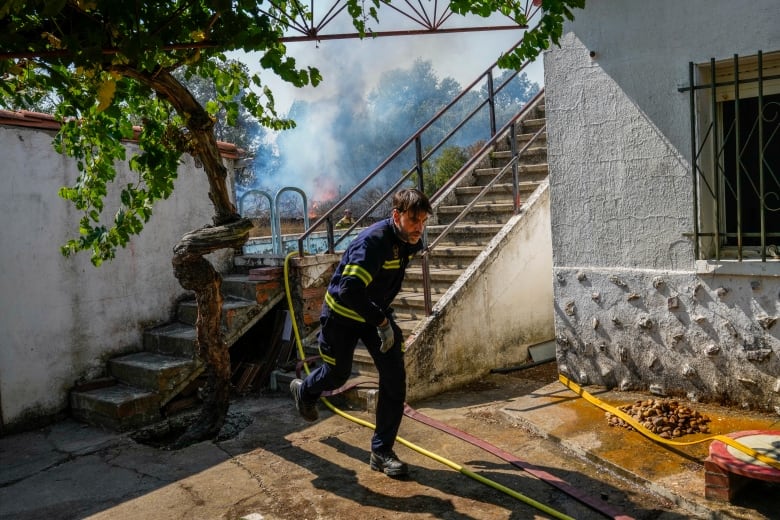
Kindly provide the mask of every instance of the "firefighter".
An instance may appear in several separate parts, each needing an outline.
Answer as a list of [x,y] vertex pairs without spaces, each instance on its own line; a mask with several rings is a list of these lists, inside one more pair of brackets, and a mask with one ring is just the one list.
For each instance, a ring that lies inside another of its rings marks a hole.
[[393,195],[391,216],[366,228],[349,245],[331,279],[325,297],[320,318],[319,348],[323,363],[302,380],[296,379],[289,385],[298,412],[307,421],[318,420],[317,401],[322,392],[339,388],[348,380],[352,370],[353,355],[357,342],[361,340],[371,355],[379,375],[379,386],[375,429],[371,442],[370,468],[393,477],[408,475],[408,466],[398,458],[393,449],[403,415],[406,392],[406,376],[402,333],[393,316],[391,304],[401,288],[408,262],[423,249],[422,234],[432,210],[428,197],[417,189],[401,189]]
[[352,215],[352,211],[349,209],[345,209],[343,217],[336,223],[335,228],[347,228],[351,226],[354,222]]

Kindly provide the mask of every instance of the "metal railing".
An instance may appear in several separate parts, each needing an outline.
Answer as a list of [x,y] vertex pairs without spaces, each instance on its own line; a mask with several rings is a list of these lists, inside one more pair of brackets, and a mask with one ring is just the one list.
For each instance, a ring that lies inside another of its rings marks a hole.
[[[325,226],[328,245],[327,252],[334,253],[339,243],[358,227],[365,225],[376,210],[416,173],[416,187],[426,193],[423,173],[427,162],[461,129],[472,121],[485,107],[488,112],[488,138],[476,153],[439,189],[429,197],[433,206],[437,205],[441,197],[473,170],[489,153],[496,150],[505,138],[509,140],[512,156],[502,170],[454,220],[433,243],[427,245],[422,255],[423,271],[423,288],[426,316],[432,313],[429,259],[432,250],[474,206],[507,171],[512,170],[514,202],[515,213],[519,208],[518,159],[544,131],[545,127],[538,131],[521,149],[517,150],[517,124],[543,97],[542,89],[498,130],[497,125],[495,97],[531,63],[527,60],[521,68],[506,76],[498,87],[494,86],[494,76],[498,66],[496,62],[492,65],[405,141],[360,182],[320,217],[298,237],[299,256],[306,255],[304,243],[311,234]],[[338,239],[334,236],[334,217],[357,196],[362,189],[389,171],[399,176],[390,187],[385,189]],[[488,95],[472,109],[442,138],[423,153],[423,133],[453,112],[453,107],[477,86],[485,83]],[[391,171],[393,163],[398,157],[414,152],[414,162],[409,168]],[[512,51],[520,42],[507,51]]]
[[[499,69],[497,62],[492,65],[416,131],[362,180],[328,210],[316,219],[312,225],[299,236],[299,255],[305,255],[304,240],[314,232],[325,226],[328,239],[328,252],[333,253],[340,242],[354,229],[366,223],[368,218],[401,186],[417,173],[416,187],[426,193],[423,172],[428,161],[454,137],[456,132],[471,122],[480,122],[475,118],[485,107],[488,112],[488,130],[485,138],[489,140],[497,136],[496,121],[495,97],[529,65],[530,61],[526,61],[521,68],[506,76],[497,88],[493,83],[495,71]],[[334,235],[335,216],[360,193],[362,189],[389,173],[399,176],[396,181],[377,196],[375,200],[337,240]],[[458,103],[470,92],[483,83],[487,85],[487,97],[475,105],[444,137],[424,151],[423,138],[424,132],[454,113],[455,107],[459,107]],[[399,157],[410,155],[414,154],[414,163],[407,168],[391,172],[390,168]],[[518,42],[506,52],[514,50],[521,42]],[[431,197],[432,203],[436,199]]]
[[427,244],[421,256],[422,262],[423,291],[426,316],[431,315],[433,308],[430,287],[430,255],[435,248],[494,186],[498,181],[503,179],[508,171],[512,171],[513,213],[518,214],[520,207],[518,163],[520,158],[546,131],[546,124],[541,127],[523,146],[519,151],[517,147],[517,128],[519,120],[532,109],[543,98],[543,91],[541,91],[526,105],[523,110],[517,114],[462,167],[432,198],[432,204],[438,203],[438,194],[447,192],[449,187],[458,183],[464,176],[472,171],[484,156],[494,149],[498,143],[506,137],[510,140],[511,152],[511,157],[501,169],[439,234],[436,239]]
[[[689,94],[690,110],[691,169],[693,196],[693,237],[695,258],[714,256],[717,261],[728,251],[735,252],[737,260],[743,261],[747,247],[757,247],[761,262],[767,262],[767,252],[773,250],[776,257],[778,244],[769,244],[770,238],[780,242],[780,219],[776,216],[780,209],[780,166],[776,150],[780,144],[780,103],[776,94],[772,99],[764,94],[764,86],[770,81],[780,79],[778,75],[763,75],[762,54],[759,50],[755,58],[755,68],[745,66],[738,55],[734,54],[732,63],[717,63],[713,57],[709,65],[709,81],[696,84],[696,64],[689,62],[689,85],[678,89]],[[741,89],[747,87],[755,92],[755,96],[743,96]],[[749,69],[752,77],[741,77],[740,69]],[[730,69],[730,74],[724,75],[717,70]],[[706,251],[702,253],[704,239],[708,241]],[[730,79],[717,81],[730,75]]]

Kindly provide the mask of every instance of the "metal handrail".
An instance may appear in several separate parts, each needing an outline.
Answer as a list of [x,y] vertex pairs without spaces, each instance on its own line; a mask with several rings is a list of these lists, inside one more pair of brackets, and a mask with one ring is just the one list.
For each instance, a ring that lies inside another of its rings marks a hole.
[[[460,169],[450,180],[456,182],[473,169],[486,153],[494,149],[496,144],[508,134],[512,145],[512,157],[507,163],[482,189],[441,232],[437,238],[427,245],[421,256],[422,266],[423,291],[426,316],[432,315],[432,302],[430,286],[430,273],[429,258],[433,250],[507,172],[511,167],[513,173],[512,177],[513,193],[513,210],[516,215],[519,210],[518,188],[519,184],[517,168],[520,156],[527,151],[530,147],[546,130],[546,124],[539,129],[518,152],[516,145],[517,139],[517,122],[532,109],[543,95],[543,90],[517,114]],[[434,195],[435,196],[446,191],[446,185]]]
[[[357,227],[402,184],[414,173],[418,174],[418,188],[423,192],[423,164],[437,151],[460,129],[472,119],[485,106],[489,106],[490,132],[491,138],[496,136],[494,97],[502,90],[531,63],[528,59],[518,70],[506,77],[499,87],[493,88],[493,72],[498,66],[497,60],[458,94],[455,98],[443,107],[385,159],[379,165],[320,217],[298,237],[299,256],[305,256],[304,240],[324,224],[326,227],[328,244],[327,251],[331,253],[335,252],[335,247]],[[397,158],[408,149],[413,143],[415,147],[415,164],[408,168],[398,181],[361,215],[343,235],[336,239],[333,232],[334,220],[333,215],[340,211],[360,190],[377,177]],[[423,155],[421,139],[423,133],[430,128],[444,116],[475,87],[483,81],[487,79],[488,97],[481,102],[436,144]],[[508,50],[506,54],[510,53],[523,41],[520,40]],[[436,198],[430,198],[433,203]]]

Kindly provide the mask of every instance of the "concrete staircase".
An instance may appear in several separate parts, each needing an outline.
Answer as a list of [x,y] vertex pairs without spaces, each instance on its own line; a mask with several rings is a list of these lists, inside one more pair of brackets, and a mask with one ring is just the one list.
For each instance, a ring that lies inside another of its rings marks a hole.
[[[142,351],[112,358],[107,363],[107,377],[76,386],[70,393],[71,414],[77,419],[119,431],[129,430],[156,422],[167,416],[198,402],[197,389],[205,367],[195,354],[197,307],[193,295],[177,304],[175,321],[146,330],[143,335]],[[227,343],[230,347],[284,297],[284,287],[277,272],[271,280],[250,281],[248,273],[223,275],[222,292],[224,297],[222,321]]]
[[[441,296],[455,285],[486,246],[503,228],[514,214],[512,178],[510,169],[447,235],[432,252],[430,266],[431,300],[434,306]],[[445,229],[497,174],[512,156],[509,142],[505,142],[499,149],[492,152],[489,159],[479,165],[437,206],[426,230],[428,243],[432,242]],[[408,267],[405,282],[393,305],[397,321],[404,333],[405,338],[414,338],[425,317],[422,265],[418,258]],[[526,200],[548,176],[546,137],[544,131],[521,156],[518,168],[520,202]],[[546,123],[542,98],[523,120],[517,134],[518,150],[525,146]],[[366,349],[359,346],[356,350],[353,372],[361,376],[376,376],[374,365]]]
[[[151,424],[198,402],[197,390],[204,367],[194,354],[197,308],[193,297],[177,304],[175,321],[144,331],[142,351],[116,357],[107,361],[107,377],[74,387],[70,396],[72,415],[79,420],[123,431]],[[432,251],[430,266],[431,297],[433,305],[446,293],[457,289],[469,275],[466,271],[496,235],[500,233],[514,215],[511,175],[510,169]],[[277,260],[247,256],[235,258],[236,273],[223,276],[222,292],[225,297],[222,320],[228,346],[232,345],[284,298],[284,284]],[[501,170],[511,157],[510,142],[504,142],[467,175],[436,207],[427,230],[427,242],[431,243]],[[419,259],[409,266],[404,285],[393,305],[398,323],[409,343],[414,341],[426,321],[421,264]],[[519,159],[519,199],[525,201],[547,177],[546,137],[544,132]],[[519,149],[545,124],[543,98],[521,121],[517,137]],[[359,345],[355,352],[353,372],[356,381],[377,377],[374,365],[366,349]],[[274,275],[260,281],[250,281],[248,273],[253,268],[274,270]],[[294,374],[290,372],[275,374],[275,382],[283,389]],[[308,355],[317,355],[316,344],[310,342],[305,347]],[[364,397],[347,396],[362,403]]]

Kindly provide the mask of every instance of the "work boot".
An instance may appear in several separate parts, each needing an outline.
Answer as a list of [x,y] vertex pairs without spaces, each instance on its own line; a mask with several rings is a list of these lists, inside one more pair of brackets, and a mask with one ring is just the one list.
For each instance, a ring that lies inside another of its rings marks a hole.
[[393,477],[405,476],[409,472],[407,464],[401,461],[393,451],[381,452],[383,453],[372,451],[370,458],[370,466],[372,470],[378,471],[382,471],[387,475]]
[[306,402],[301,395],[302,389],[303,381],[299,379],[294,379],[290,384],[290,390],[295,403],[296,408],[299,413],[306,421],[313,422],[318,419],[318,411],[316,407],[316,402],[312,403]]

